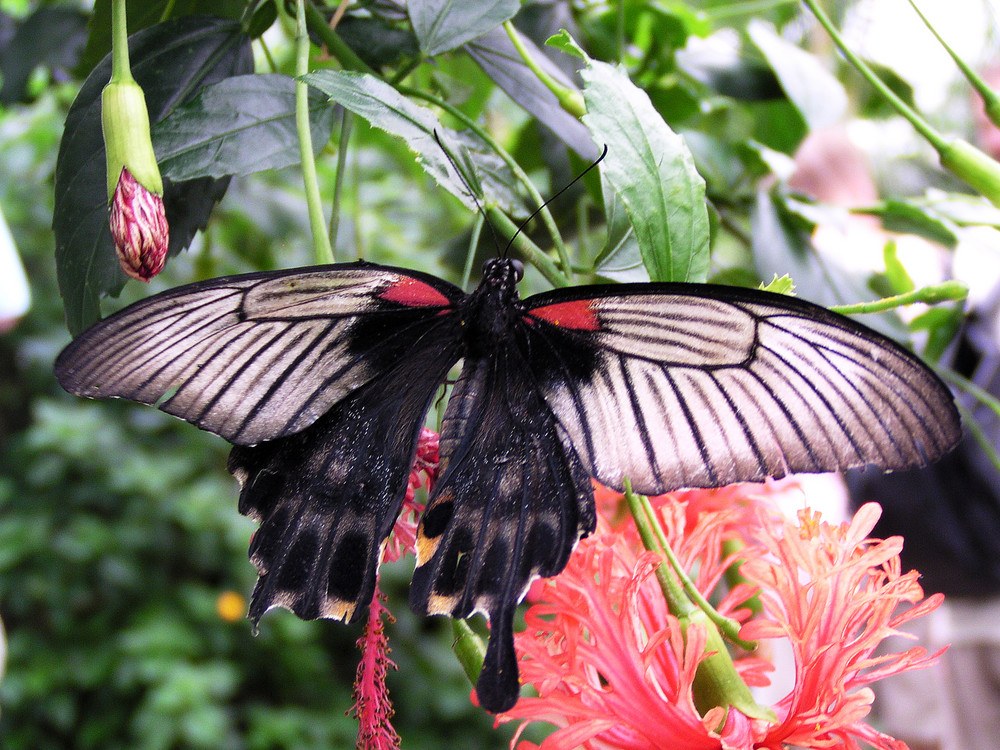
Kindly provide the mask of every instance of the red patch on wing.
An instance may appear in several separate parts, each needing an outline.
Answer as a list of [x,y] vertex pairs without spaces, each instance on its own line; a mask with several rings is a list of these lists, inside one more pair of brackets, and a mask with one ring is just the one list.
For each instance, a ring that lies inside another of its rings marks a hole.
[[594,300],[585,299],[574,301],[557,303],[536,308],[529,312],[532,317],[540,318],[560,327],[581,330],[599,330],[601,326],[598,320],[596,310],[592,307]]
[[382,299],[412,307],[438,307],[451,305],[451,300],[433,286],[408,276],[401,276],[377,295]]

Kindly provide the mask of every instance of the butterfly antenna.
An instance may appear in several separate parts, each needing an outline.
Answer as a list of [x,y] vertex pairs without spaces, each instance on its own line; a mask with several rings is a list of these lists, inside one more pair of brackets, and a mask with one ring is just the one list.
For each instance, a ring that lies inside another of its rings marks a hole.
[[608,146],[605,144],[601,155],[592,163],[578,175],[533,211],[526,219],[521,222],[503,250],[502,257],[506,257],[509,250],[518,235],[522,233],[527,224],[552,202],[579,181],[605,158],[608,152]]
[[500,250],[500,241],[496,230],[472,188],[461,172],[451,154],[445,147],[436,128],[432,131],[435,140],[460,179],[467,189],[470,196],[474,202],[478,211],[481,215],[489,228],[496,248]]

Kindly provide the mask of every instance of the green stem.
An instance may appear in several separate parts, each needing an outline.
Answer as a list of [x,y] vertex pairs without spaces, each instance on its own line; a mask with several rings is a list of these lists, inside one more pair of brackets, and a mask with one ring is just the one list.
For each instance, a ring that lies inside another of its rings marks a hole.
[[[973,396],[993,412],[996,416],[1000,418],[1000,399],[964,377],[946,368],[936,368],[937,373],[944,379]],[[1000,456],[996,448],[985,434],[978,422],[960,403],[959,408],[962,413],[963,421],[968,427],[994,465],[1000,470]]]
[[825,29],[840,51],[848,61],[900,115],[909,121],[918,132],[939,152],[948,147],[949,141],[939,133],[918,113],[910,107],[891,90],[875,73],[871,68],[848,47],[829,18],[819,6],[817,0],[802,0]]
[[485,209],[488,218],[496,229],[503,235],[509,238],[513,238],[512,246],[523,259],[538,269],[542,274],[553,286],[560,287],[570,286],[570,281],[563,275],[552,260],[522,232],[518,232],[517,226],[496,206],[490,206]]
[[[748,687],[740,676],[712,615],[725,621],[698,593],[696,600],[704,604],[692,603],[691,592],[680,582],[687,579],[669,546],[647,498],[632,492],[630,482],[625,479],[625,497],[645,548],[666,555],[673,572],[665,561],[657,567],[656,574],[669,610],[678,619],[685,641],[691,625],[698,625],[704,629],[706,639],[704,656],[698,667],[692,687],[692,696],[699,714],[703,716],[714,707],[735,707],[747,716],[771,722],[777,721],[773,711],[756,703]],[[756,646],[739,641],[741,646]]]
[[471,235],[466,259],[460,284],[460,288],[467,289],[471,274],[482,229],[485,223],[485,219],[482,213],[477,213],[476,218]]
[[986,197],[995,205],[1000,206],[1000,164],[961,138],[945,137],[932,127],[927,121],[892,92],[872,70],[869,66],[849,49],[829,19],[819,7],[817,0],[803,0],[829,34],[843,55],[897,112],[906,119],[932,146],[938,153],[941,165]]
[[[324,219],[314,157],[309,118],[308,86],[300,80],[296,80],[296,126],[299,144],[302,172],[316,263],[323,264],[334,262],[334,257]],[[305,16],[304,0],[297,0],[296,11],[296,76],[300,78],[309,72],[309,54],[310,42],[307,31]]]
[[991,122],[996,125],[1000,125],[1000,98],[984,80],[949,46],[923,13],[914,0],[909,0],[911,6],[926,26],[948,53],[959,68],[969,83],[977,92],[983,100],[985,111]]
[[113,0],[112,5],[112,72],[111,81],[116,83],[131,82],[133,78],[130,69],[126,4],[126,0]]
[[161,14],[160,18],[160,22],[163,22],[167,20],[171,17],[173,10],[176,4],[176,0],[169,0],[165,6]]
[[513,24],[509,21],[502,24],[516,50],[526,65],[535,75],[556,97],[561,107],[574,116],[578,118],[587,113],[583,96],[580,92],[566,86],[557,81],[549,74],[541,68],[533,58]]
[[331,248],[335,248],[339,231],[339,221],[347,161],[348,145],[353,123],[353,115],[346,108],[342,110],[340,136],[338,147],[336,173],[328,234]]
[[345,69],[378,75],[377,71],[368,66],[339,36],[328,24],[311,0],[306,0],[305,9],[307,28],[317,35],[329,52]]
[[[648,550],[667,556],[670,567],[665,563],[661,563],[656,570],[656,576],[661,588],[670,613],[678,617],[690,616],[697,608],[685,594],[685,589],[676,576],[678,566],[673,565],[672,552],[667,553],[668,546],[661,542],[662,530],[658,529],[659,525],[652,516],[652,509],[648,503],[648,499],[632,491],[630,481],[626,479],[624,496],[644,546]],[[671,573],[671,566],[675,572]]]
[[873,301],[847,305],[832,306],[830,310],[845,315],[875,313],[881,312],[916,303],[934,304],[946,301],[964,300],[968,294],[968,287],[961,282],[950,280],[940,284],[924,287],[902,294],[892,296]]
[[[723,634],[729,640],[747,651],[755,650],[757,643],[745,641],[737,636],[741,624],[720,614],[705,598],[693,583],[671,547],[655,515],[655,511],[647,497],[633,493],[630,485],[627,481],[625,496],[642,538],[646,549],[657,552],[665,557],[673,572],[672,576],[663,565],[656,572],[671,612],[676,615],[687,614],[695,608],[690,605],[692,601]],[[660,570],[676,586],[678,581],[685,596],[682,602],[678,601],[678,606],[686,611],[675,611],[671,604],[673,595],[668,593]]]
[[473,119],[446,101],[424,91],[398,85],[397,90],[402,94],[426,101],[442,109],[478,135],[504,162],[525,188],[540,210],[538,215],[549,234],[558,255],[562,269],[567,281],[573,277],[573,270],[567,249],[554,219],[548,209],[544,199],[528,176],[513,157],[484,129]]

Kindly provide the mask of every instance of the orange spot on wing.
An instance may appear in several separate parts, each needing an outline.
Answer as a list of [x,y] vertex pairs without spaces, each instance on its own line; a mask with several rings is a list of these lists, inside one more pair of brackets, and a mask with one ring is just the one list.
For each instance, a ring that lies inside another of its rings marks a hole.
[[400,276],[397,280],[377,295],[382,299],[412,307],[428,307],[451,306],[451,300],[431,285],[409,276]]
[[536,308],[529,312],[532,317],[539,318],[560,327],[582,330],[599,330],[601,326],[598,320],[596,310],[592,307],[594,300],[585,299],[574,301],[557,303]]

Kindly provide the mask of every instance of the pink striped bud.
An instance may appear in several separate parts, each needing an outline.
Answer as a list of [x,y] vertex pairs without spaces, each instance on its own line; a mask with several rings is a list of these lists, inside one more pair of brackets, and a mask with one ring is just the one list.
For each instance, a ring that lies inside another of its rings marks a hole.
[[162,197],[148,190],[134,178],[127,167],[122,169],[112,201],[110,212],[110,228],[118,258],[124,272],[132,278],[146,282],[161,271],[165,263],[169,242],[169,229]]

